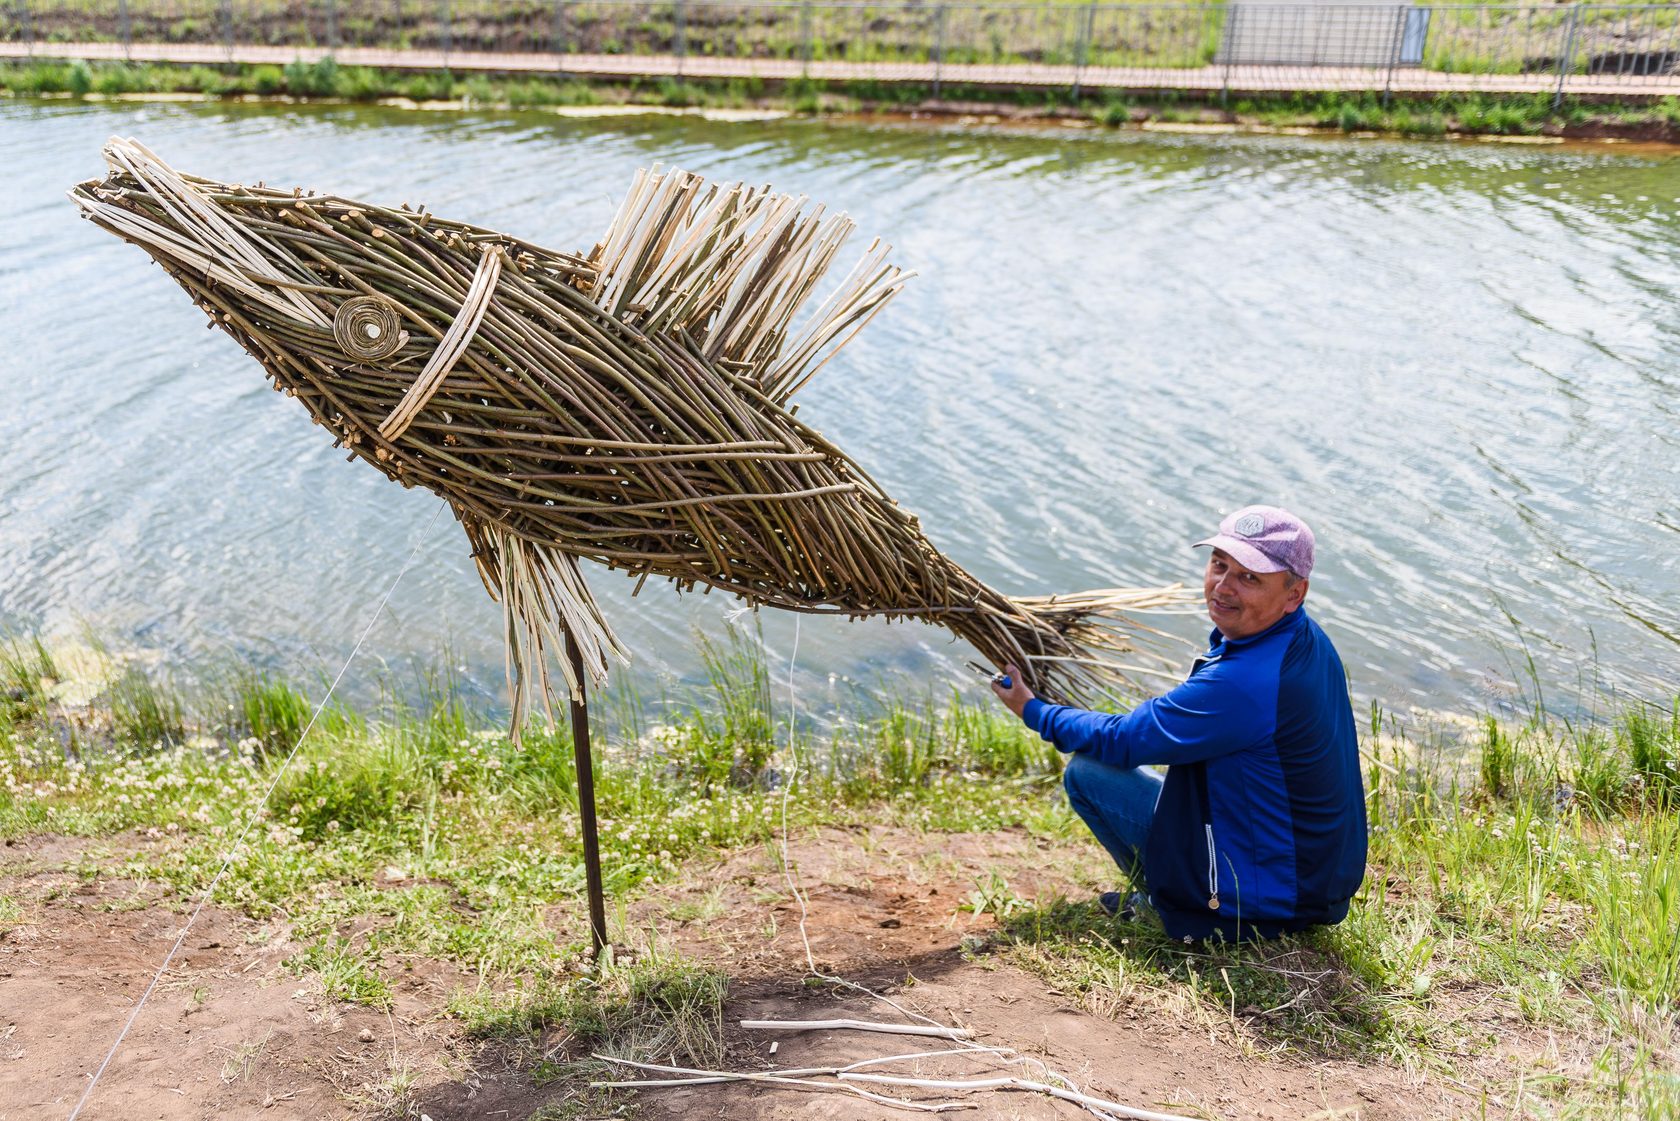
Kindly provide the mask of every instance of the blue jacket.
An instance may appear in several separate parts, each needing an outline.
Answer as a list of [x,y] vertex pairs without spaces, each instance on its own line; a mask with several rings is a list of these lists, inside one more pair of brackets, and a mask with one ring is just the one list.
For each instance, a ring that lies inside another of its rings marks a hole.
[[1215,629],[1206,655],[1197,659],[1187,681],[1125,714],[1111,715],[1030,700],[1023,713],[1026,724],[1062,751],[1083,753],[1117,768],[1163,763],[1169,768],[1143,853],[1149,895],[1169,935],[1189,941],[1221,934],[1228,939],[1266,937],[1344,918],[1365,871],[1367,828],[1356,733],[1342,663],[1329,639],[1301,608],[1255,636],[1227,641]]

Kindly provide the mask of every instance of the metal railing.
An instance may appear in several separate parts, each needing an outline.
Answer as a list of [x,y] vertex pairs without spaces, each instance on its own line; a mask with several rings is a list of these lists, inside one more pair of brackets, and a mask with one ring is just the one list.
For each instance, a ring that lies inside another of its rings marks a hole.
[[1383,3],[1076,4],[842,3],[825,0],[8,0],[0,5],[0,54],[183,61],[276,62],[331,53],[343,64],[619,74],[953,82],[1263,92],[1337,90],[1680,96],[1680,5],[1442,6]]

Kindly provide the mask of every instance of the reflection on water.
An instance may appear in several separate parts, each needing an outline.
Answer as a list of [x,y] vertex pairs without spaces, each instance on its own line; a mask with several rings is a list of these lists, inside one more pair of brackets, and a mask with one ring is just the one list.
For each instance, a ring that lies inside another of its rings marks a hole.
[[[656,161],[801,192],[850,211],[922,276],[802,393],[802,415],[862,462],[958,562],[1001,589],[1031,593],[1198,578],[1189,542],[1234,506],[1262,499],[1293,505],[1316,525],[1323,555],[1309,605],[1338,639],[1359,694],[1388,701],[1474,709],[1511,691],[1531,655],[1544,681],[1661,694],[1680,682],[1680,303],[1680,175],[1664,155],[1434,143],[1084,133],[1052,136],[809,122],[715,124],[689,119],[557,120],[537,114],[466,117],[374,109],[0,105],[0,151],[10,186],[0,236],[0,626],[95,630],[178,656],[235,653],[298,671],[338,665],[438,502],[350,465],[140,253],[77,219],[63,190],[101,171],[97,149],[111,132],[136,135],[188,171],[413,203],[568,250],[590,246],[636,167]],[[451,519],[437,521],[369,645],[386,661],[450,650],[488,690],[499,688],[499,624]],[[803,620],[796,661],[810,704],[844,683],[973,687],[962,647],[923,625]],[[622,577],[597,570],[591,578],[636,658],[640,682],[697,672],[692,629],[717,629],[736,602],[649,585],[635,601]],[[763,628],[778,663],[793,653],[794,621],[771,613]],[[1177,618],[1168,629],[1195,637],[1202,624]]]

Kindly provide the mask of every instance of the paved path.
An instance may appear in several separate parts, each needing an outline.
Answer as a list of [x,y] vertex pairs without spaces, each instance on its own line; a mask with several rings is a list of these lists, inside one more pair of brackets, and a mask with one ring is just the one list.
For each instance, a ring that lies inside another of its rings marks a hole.
[[[1245,64],[1184,69],[1018,64],[811,61],[788,59],[704,56],[508,53],[341,47],[337,49],[216,44],[0,42],[0,58],[28,57],[208,64],[238,63],[283,65],[299,59],[309,63],[329,54],[343,65],[401,69],[545,73],[610,78],[653,77],[866,80],[931,84],[935,82],[992,87],[1074,87],[1134,90],[1230,91],[1233,95],[1260,92],[1391,91],[1404,94],[1460,93],[1551,94],[1557,90],[1557,74],[1465,74],[1406,68]],[[1570,95],[1640,99],[1680,96],[1680,75],[1610,75],[1569,75],[1564,92]]]

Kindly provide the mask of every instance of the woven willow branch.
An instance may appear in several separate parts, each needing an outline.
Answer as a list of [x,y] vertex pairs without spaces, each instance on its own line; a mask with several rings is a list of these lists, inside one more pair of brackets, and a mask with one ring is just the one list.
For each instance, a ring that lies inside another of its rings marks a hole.
[[604,682],[610,658],[626,659],[577,569],[576,558],[736,593],[750,602],[809,612],[920,618],[950,628],[994,664],[1016,663],[1033,689],[1050,699],[1091,703],[1145,665],[1119,660],[1143,629],[1124,613],[1181,606],[1180,589],[1110,589],[1067,597],[1009,598],[983,585],[930,544],[917,523],[852,460],[795,416],[788,399],[900,289],[905,278],[877,241],[812,315],[794,324],[854,227],[849,218],[768,189],[714,184],[682,171],[640,172],[601,243],[586,257],[554,252],[484,228],[327,195],[225,184],[180,174],[135,140],[112,139],[105,151],[111,173],[70,192],[86,218],[143,248],[343,446],[405,486],[423,485],[446,499],[464,528],[488,591],[504,605],[515,728],[549,691],[548,661],[566,631],[576,637],[591,679]]

